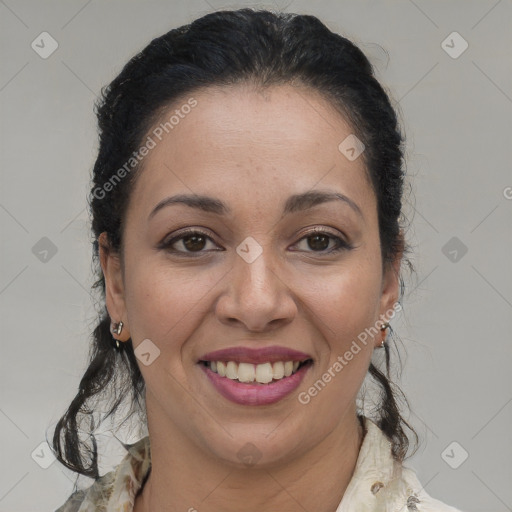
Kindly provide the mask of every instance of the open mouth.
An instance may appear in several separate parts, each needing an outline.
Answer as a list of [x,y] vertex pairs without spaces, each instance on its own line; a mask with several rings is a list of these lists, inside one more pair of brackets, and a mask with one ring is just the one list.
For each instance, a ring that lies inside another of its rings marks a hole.
[[312,359],[309,358],[301,361],[279,361],[256,364],[244,362],[228,361],[200,361],[198,362],[219,376],[241,383],[268,385],[280,381],[297,373],[300,369],[313,363]]

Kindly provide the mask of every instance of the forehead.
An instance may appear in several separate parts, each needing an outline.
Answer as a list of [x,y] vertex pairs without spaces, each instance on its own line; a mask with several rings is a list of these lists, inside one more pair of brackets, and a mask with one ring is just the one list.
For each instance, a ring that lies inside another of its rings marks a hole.
[[178,192],[214,195],[233,200],[239,197],[236,191],[254,198],[273,197],[281,203],[280,195],[304,192],[319,186],[323,188],[331,186],[363,203],[372,194],[362,156],[351,162],[339,149],[340,143],[353,134],[353,129],[337,110],[322,95],[308,88],[289,85],[273,86],[263,89],[247,84],[224,87],[210,87],[198,90],[172,104],[148,133],[155,145],[143,160],[141,171],[132,194],[137,196],[137,203],[155,203],[167,193]]

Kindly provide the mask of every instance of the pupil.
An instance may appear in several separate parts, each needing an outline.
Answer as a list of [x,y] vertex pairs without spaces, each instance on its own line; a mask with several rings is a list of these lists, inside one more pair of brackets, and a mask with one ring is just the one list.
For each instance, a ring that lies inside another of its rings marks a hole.
[[[203,236],[199,235],[199,236],[195,235],[191,235],[184,239],[184,244],[187,249],[192,251],[196,250],[200,250],[204,248],[205,240]],[[192,243],[189,242],[192,241]]]
[[329,243],[328,237],[325,235],[320,235],[322,234],[318,235],[314,235],[310,237],[309,247],[312,249],[324,250],[328,247]]

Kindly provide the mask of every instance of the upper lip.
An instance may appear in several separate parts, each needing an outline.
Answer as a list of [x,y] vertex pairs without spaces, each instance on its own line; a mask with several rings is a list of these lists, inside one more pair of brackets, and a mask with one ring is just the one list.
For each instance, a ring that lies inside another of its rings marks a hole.
[[257,348],[253,348],[238,346],[222,349],[207,353],[200,357],[198,361],[226,361],[243,362],[257,364],[269,362],[285,361],[297,361],[301,362],[313,358],[306,353],[281,346],[273,346]]

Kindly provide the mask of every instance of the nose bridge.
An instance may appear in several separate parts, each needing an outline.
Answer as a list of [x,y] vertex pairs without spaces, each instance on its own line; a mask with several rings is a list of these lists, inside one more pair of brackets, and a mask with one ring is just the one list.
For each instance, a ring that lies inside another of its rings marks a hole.
[[250,330],[258,331],[263,330],[271,323],[275,324],[277,320],[284,322],[290,321],[294,314],[295,308],[293,299],[287,291],[287,287],[279,276],[279,270],[276,264],[277,259],[268,246],[264,247],[255,240],[248,237],[236,249],[230,283],[217,305],[217,313],[221,321],[232,323],[236,320]]
[[[268,245],[264,249],[257,241],[252,238],[248,237],[237,248],[237,257],[235,258],[234,269],[235,292],[239,299],[251,299],[255,301],[261,300],[272,301],[272,296],[279,293],[279,289],[274,262],[274,258]],[[270,302],[266,304],[270,307]]]

